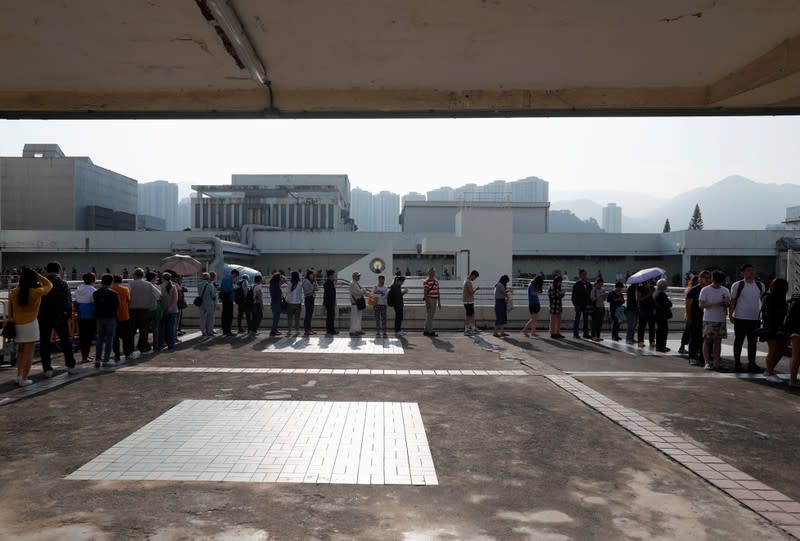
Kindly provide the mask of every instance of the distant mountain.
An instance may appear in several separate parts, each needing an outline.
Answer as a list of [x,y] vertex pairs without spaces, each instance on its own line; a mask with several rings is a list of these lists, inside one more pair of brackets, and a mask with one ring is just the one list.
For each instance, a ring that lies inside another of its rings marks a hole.
[[[568,210],[581,220],[585,220],[594,219],[598,224],[602,225],[602,212],[603,206],[591,200],[583,198],[574,200],[558,201],[551,203],[550,211]],[[660,232],[662,229],[654,230],[650,219],[644,218],[635,218],[630,216],[625,213],[626,207],[622,206],[623,210],[622,225],[623,232],[631,233]]]
[[577,216],[568,210],[550,210],[549,215],[549,231],[561,233],[599,233],[603,231],[596,220],[593,217],[586,220],[582,220]]
[[677,195],[661,208],[654,211],[654,220],[663,224],[665,219],[669,218],[674,230],[687,229],[695,204],[699,204],[705,229],[764,229],[767,225],[781,222],[785,219],[786,207],[800,204],[800,184],[775,184],[759,183],[735,174],[717,182],[708,187],[691,190]]
[[[699,204],[705,229],[747,229],[762,230],[769,224],[781,223],[784,219],[786,207],[800,205],[800,184],[776,184],[760,183],[738,175],[733,175],[706,187],[698,188],[678,194],[670,199],[661,199],[643,195],[617,192],[613,198],[607,192],[599,192],[599,201],[613,201],[623,208],[622,232],[662,232],[664,220],[669,219],[673,230],[687,229],[695,204]],[[583,198],[571,200],[562,200],[551,203],[551,210],[569,210],[582,219],[594,218],[601,223],[603,205],[585,197],[590,192],[585,192]],[[638,213],[645,208],[649,209],[645,215]],[[636,206],[627,206],[624,200]],[[629,216],[635,213],[636,217]]]

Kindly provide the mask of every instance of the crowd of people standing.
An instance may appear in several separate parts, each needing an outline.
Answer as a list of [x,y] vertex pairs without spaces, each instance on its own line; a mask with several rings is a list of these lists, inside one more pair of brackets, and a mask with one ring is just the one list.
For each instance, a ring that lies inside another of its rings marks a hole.
[[[95,368],[112,367],[117,363],[156,351],[173,351],[176,345],[180,310],[186,306],[180,276],[167,271],[158,276],[153,272],[135,268],[132,280],[124,285],[122,275],[102,274],[98,285],[96,274],[86,272],[73,297],[67,283],[61,277],[62,269],[58,261],[47,264],[45,276],[27,267],[21,270],[18,286],[9,293],[8,325],[13,325],[13,338],[17,348],[17,386],[27,386],[33,382],[29,378],[35,344],[39,341],[42,370],[45,377],[53,377],[51,334],[55,333],[69,373],[76,374],[83,369],[76,361],[69,327],[74,312],[77,317],[78,345],[82,363],[94,363]],[[135,333],[139,335],[138,344],[134,345]],[[91,352],[93,342],[96,347],[94,357]]]
[[[45,275],[24,267],[20,272],[18,285],[9,295],[9,320],[16,324],[17,384],[30,385],[29,375],[34,345],[41,337],[55,333],[69,373],[81,371],[73,353],[68,325],[75,312],[82,363],[94,362],[95,367],[113,367],[116,363],[155,351],[174,351],[187,291],[177,273],[134,270],[127,284],[123,276],[104,273],[98,281],[96,274],[87,272],[73,297],[58,262],[49,263]],[[727,287],[729,281],[722,271],[703,271],[691,278],[685,293],[685,323],[679,353],[687,356],[690,364],[710,370],[721,369],[721,341],[727,337],[727,319],[733,324],[734,371],[762,372],[771,381],[780,381],[774,369],[791,344],[790,386],[798,386],[797,374],[800,363],[800,301],[787,300],[788,284],[779,277],[766,286],[756,279],[752,264],[741,267],[742,279]],[[232,337],[235,307],[238,333],[257,334],[264,317],[264,304],[268,302],[272,316],[269,336],[281,336],[280,321],[285,313],[287,335],[300,334],[307,337],[318,334],[312,327],[320,273],[292,271],[287,278],[278,270],[266,281],[258,274],[251,279],[234,268],[217,283],[215,273],[202,273],[194,303],[199,309],[201,335],[213,337],[217,305],[222,304],[221,334]],[[601,276],[590,283],[584,270],[580,270],[571,290],[574,338],[600,341],[607,312],[611,320],[611,340],[621,341],[620,326],[626,321],[625,342],[643,348],[648,344],[658,352],[670,352],[666,342],[673,310],[665,278],[626,285],[619,281],[608,291]],[[372,308],[376,337],[388,337],[388,308],[394,308],[394,335],[403,336],[405,276],[394,276],[390,286],[381,274],[374,285],[362,286],[360,273],[353,272],[347,291],[350,308],[349,336],[361,337],[364,309]],[[508,275],[502,275],[494,286],[495,337],[507,337],[508,312],[513,308],[513,292]],[[435,337],[434,320],[441,307],[441,288],[433,267],[421,287],[425,312],[424,335]],[[564,339],[561,330],[564,292],[562,276],[555,276],[547,292],[551,339]],[[336,272],[330,269],[322,286],[326,336],[340,334],[335,325],[338,307]],[[527,337],[535,336],[544,286],[542,275],[535,275],[527,287],[529,318],[520,332]],[[475,322],[476,269],[464,281],[462,295],[465,309],[464,334],[470,336],[480,333]],[[52,377],[51,340],[41,340],[42,371],[46,377]],[[757,341],[767,342],[769,350],[764,370],[756,364]],[[740,361],[746,340],[747,367]]]

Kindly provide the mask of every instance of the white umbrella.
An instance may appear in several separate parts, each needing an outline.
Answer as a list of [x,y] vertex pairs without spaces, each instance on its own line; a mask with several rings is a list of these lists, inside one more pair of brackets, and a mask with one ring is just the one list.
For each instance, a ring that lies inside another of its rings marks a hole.
[[626,285],[636,284],[645,282],[662,277],[666,272],[665,270],[657,267],[653,268],[649,268],[640,270],[628,278]]
[[203,271],[203,264],[188,255],[177,254],[172,256],[167,257],[162,260],[162,269],[173,271],[180,275],[188,275]]

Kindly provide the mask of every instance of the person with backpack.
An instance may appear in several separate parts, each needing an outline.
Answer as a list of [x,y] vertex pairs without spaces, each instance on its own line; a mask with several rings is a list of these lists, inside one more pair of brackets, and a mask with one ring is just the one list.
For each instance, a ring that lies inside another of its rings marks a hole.
[[655,308],[654,314],[656,327],[656,351],[663,353],[668,353],[671,349],[667,347],[667,338],[669,330],[668,322],[672,317],[672,303],[667,294],[668,282],[664,278],[657,281],[656,292],[653,299]]
[[219,295],[222,305],[221,323],[223,336],[233,336],[232,330],[234,295],[234,288],[239,276],[239,271],[233,268],[228,275],[223,276],[220,285]]
[[397,276],[394,280],[392,285],[389,290],[387,297],[387,305],[393,308],[395,313],[394,326],[395,335],[399,337],[405,335],[405,333],[402,329],[402,324],[404,313],[404,296],[408,291],[408,289],[402,287],[405,281],[405,276]]
[[656,347],[655,336],[655,306],[653,298],[654,294],[653,289],[649,282],[643,282],[637,287],[636,294],[638,321],[638,347],[645,347],[644,336],[647,329],[649,339],[650,347]]
[[323,285],[323,303],[326,313],[326,335],[334,335],[339,333],[335,328],[335,321],[337,305],[336,295],[335,270],[328,270],[326,274],[326,280]]
[[573,329],[573,337],[578,340],[581,336],[580,333],[580,325],[581,317],[583,320],[583,338],[588,339],[592,338],[589,329],[589,325],[590,313],[593,306],[590,298],[592,286],[587,279],[587,274],[584,269],[580,269],[578,273],[579,279],[573,284],[571,298],[575,314]]
[[742,279],[736,282],[731,286],[730,319],[734,326],[734,341],[733,345],[734,365],[734,372],[744,372],[741,362],[741,355],[743,343],[747,338],[747,354],[748,360],[747,371],[751,373],[761,372],[763,370],[756,364],[757,342],[756,330],[760,324],[761,300],[765,290],[764,284],[756,279],[754,269],[751,264],[747,263],[741,266]]
[[312,321],[314,310],[316,294],[319,288],[319,287],[316,281],[316,276],[313,270],[308,270],[302,284],[302,288],[304,307],[304,336],[308,336],[318,334],[312,330]]
[[116,330],[119,305],[119,296],[111,287],[113,283],[113,275],[106,273],[101,276],[101,288],[94,291],[93,296],[97,338],[95,362],[95,368],[106,367],[114,367],[115,363],[111,358],[114,337]]
[[83,367],[77,366],[73,352],[68,325],[72,315],[72,298],[69,286],[60,276],[61,270],[60,263],[53,261],[46,265],[47,278],[54,285],[50,292],[42,297],[41,303],[37,319],[40,331],[40,356],[43,374],[48,378],[54,375],[51,359],[51,352],[52,344],[50,338],[54,331],[57,336],[59,345],[63,353],[66,366],[69,374],[79,374]]
[[[235,286],[234,293],[234,301],[238,307],[237,312],[238,335],[247,332],[245,329],[249,330],[252,313],[254,299],[253,294],[252,287],[249,283],[248,275],[244,274]],[[243,327],[243,320],[244,318],[245,327]]]

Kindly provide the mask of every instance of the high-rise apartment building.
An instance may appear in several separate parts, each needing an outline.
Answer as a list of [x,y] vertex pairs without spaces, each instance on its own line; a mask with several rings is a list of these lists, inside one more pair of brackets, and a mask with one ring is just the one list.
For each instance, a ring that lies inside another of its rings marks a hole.
[[350,192],[350,201],[351,215],[359,231],[373,231],[375,211],[372,193],[368,191],[358,188],[353,188]]
[[433,190],[427,192],[427,201],[454,201],[454,190],[449,187],[442,187],[437,189]]
[[537,177],[528,177],[509,183],[512,202],[549,202],[549,183]]
[[400,195],[386,191],[382,191],[373,196],[374,205],[373,226],[372,231],[389,232],[395,232],[400,231],[399,217],[400,211]]
[[602,228],[608,233],[621,233],[622,227],[622,209],[614,203],[610,203],[605,207],[603,208],[602,217]]
[[178,226],[178,185],[162,180],[138,184],[138,213],[141,215],[151,216],[163,219],[166,225],[166,229],[172,231],[181,229]]
[[402,197],[402,205],[404,206],[406,202],[413,201],[426,201],[426,195],[418,192],[410,192]]

